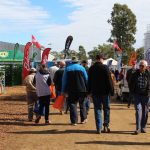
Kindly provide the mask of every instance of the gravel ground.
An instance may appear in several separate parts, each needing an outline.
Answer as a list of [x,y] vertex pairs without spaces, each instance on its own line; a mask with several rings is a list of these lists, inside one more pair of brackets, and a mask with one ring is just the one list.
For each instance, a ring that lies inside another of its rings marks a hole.
[[7,88],[7,93],[4,95],[13,97],[16,96],[15,99],[6,99],[2,101],[0,95],[0,140],[0,149],[3,150],[50,150],[59,150],[57,149],[66,150],[90,150],[94,149],[117,150],[150,150],[150,126],[148,123],[147,133],[138,135],[134,135],[135,125],[135,112],[133,106],[129,109],[128,109],[126,104],[116,103],[111,104],[111,123],[110,125],[111,131],[108,135],[103,133],[100,135],[95,134],[95,125],[93,107],[91,104],[90,114],[88,116],[88,120],[87,124],[79,124],[76,126],[71,126],[69,119],[69,114],[65,115],[60,115],[58,111],[51,107],[50,108],[50,117],[52,121],[52,125],[44,125],[44,119],[42,118],[39,125],[35,125],[33,121],[32,123],[27,122],[27,107],[25,99],[19,98],[19,95],[25,95],[25,87],[14,87],[12,88]]

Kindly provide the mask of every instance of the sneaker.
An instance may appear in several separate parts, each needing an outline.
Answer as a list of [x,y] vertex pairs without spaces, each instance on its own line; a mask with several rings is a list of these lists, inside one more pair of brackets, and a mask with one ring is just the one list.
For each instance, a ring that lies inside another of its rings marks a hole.
[[50,124],[53,123],[49,120],[45,120],[45,124]]
[[61,110],[60,113],[62,116],[64,113],[64,111]]
[[110,128],[108,126],[104,126],[104,128],[103,132],[106,133],[110,133]]
[[136,136],[137,135],[142,132],[141,131],[140,128],[139,130],[138,128],[135,132]]
[[87,119],[85,119],[85,120],[80,123],[83,124],[87,123]]
[[77,126],[77,123],[71,123],[72,126]]
[[141,131],[141,133],[146,133],[146,129],[144,128],[142,128]]
[[39,122],[41,118],[41,116],[39,116],[35,119],[35,123],[39,123]]
[[101,134],[101,129],[98,129],[100,130],[96,130],[98,131],[95,133],[100,134]]

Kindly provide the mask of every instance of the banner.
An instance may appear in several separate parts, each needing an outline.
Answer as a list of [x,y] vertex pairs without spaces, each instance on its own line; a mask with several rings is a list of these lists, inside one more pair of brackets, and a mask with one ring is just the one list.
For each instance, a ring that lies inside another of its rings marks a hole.
[[37,41],[33,35],[32,36],[32,41],[33,45],[34,45],[39,49],[41,49],[41,44]]
[[74,38],[70,35],[71,36],[68,36],[66,40],[64,54],[65,52],[64,59],[65,59],[68,54],[69,56],[69,49],[73,39]]
[[17,51],[19,50],[19,44],[17,42],[14,47],[14,55],[13,59],[15,59]]
[[51,48],[47,48],[43,51],[42,56],[42,64],[43,64],[47,63],[48,59],[48,56],[50,52]]
[[28,42],[25,47],[24,52],[24,57],[23,64],[22,77],[23,81],[28,74],[29,74],[30,68],[30,54],[29,56],[30,52],[30,48],[32,44],[31,42]]
[[128,65],[131,66],[132,66],[132,64],[136,62],[137,58],[137,55],[135,51],[133,51],[130,58]]

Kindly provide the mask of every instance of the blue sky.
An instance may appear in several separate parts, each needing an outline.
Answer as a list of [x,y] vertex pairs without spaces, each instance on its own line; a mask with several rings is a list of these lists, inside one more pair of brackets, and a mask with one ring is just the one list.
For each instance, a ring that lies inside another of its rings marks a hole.
[[117,2],[123,4],[127,4],[136,16],[137,18],[137,28],[136,39],[137,41],[134,46],[137,48],[144,45],[144,34],[146,30],[147,25],[150,24],[150,15],[149,10],[150,0],[137,0],[139,1],[131,0],[0,0],[0,41],[10,42],[15,43],[26,44],[29,40],[30,42],[32,33],[36,38],[43,46],[48,47],[50,42],[53,51],[59,51],[64,49],[65,41],[68,35],[72,35],[74,39],[71,46],[71,49],[78,50],[79,45],[83,45],[87,51],[89,51],[99,44],[105,43],[110,36],[110,32],[111,26],[106,22],[110,17],[113,5]]

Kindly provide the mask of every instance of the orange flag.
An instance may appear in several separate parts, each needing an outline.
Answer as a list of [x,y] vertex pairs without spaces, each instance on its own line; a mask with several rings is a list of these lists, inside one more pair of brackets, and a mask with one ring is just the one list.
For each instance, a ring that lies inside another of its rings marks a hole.
[[128,64],[129,66],[133,66],[131,65],[136,62],[137,58],[137,56],[136,51],[133,51]]
[[54,104],[53,103],[53,107],[59,110],[61,110],[63,106],[65,100],[65,96],[63,95],[61,95],[57,97]]

